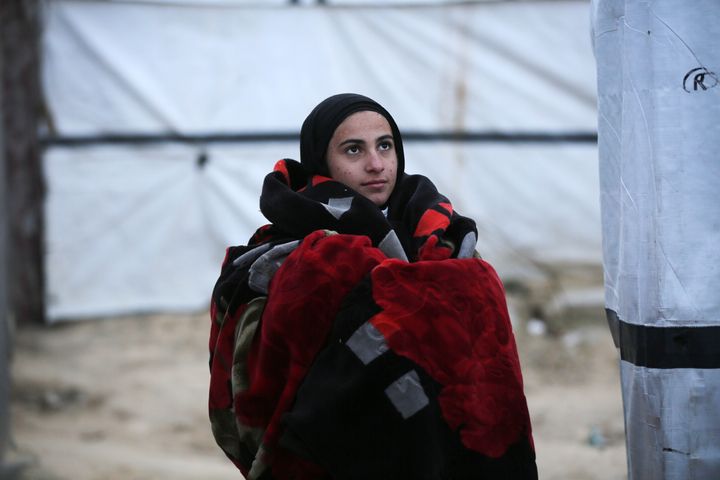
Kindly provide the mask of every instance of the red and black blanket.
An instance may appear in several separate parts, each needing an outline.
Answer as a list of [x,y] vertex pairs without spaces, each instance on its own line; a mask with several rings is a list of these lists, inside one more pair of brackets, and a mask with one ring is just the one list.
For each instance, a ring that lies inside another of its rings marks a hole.
[[248,479],[536,479],[535,455],[519,363],[501,282],[490,265],[473,254],[476,235],[474,222],[453,212],[451,205],[424,176],[406,176],[400,181],[385,213],[339,183],[323,177],[305,179],[296,162],[285,160],[265,180],[260,208],[272,224],[258,230],[247,247],[230,247],[213,293],[210,345],[210,420],[217,443]]

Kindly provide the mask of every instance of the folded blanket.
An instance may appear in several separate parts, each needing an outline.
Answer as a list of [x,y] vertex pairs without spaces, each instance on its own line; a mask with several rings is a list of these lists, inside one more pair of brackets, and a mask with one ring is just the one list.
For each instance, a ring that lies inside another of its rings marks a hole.
[[492,267],[473,253],[477,234],[473,221],[456,213],[449,202],[425,177],[405,175],[399,182],[385,212],[343,185],[322,176],[307,178],[297,162],[284,159],[265,180],[260,209],[273,224],[259,228],[247,246],[228,248],[211,306],[209,413],[214,436],[220,447],[248,479],[533,479],[537,478],[530,425],[518,359],[501,284]]
[[[210,410],[217,441],[247,478],[310,479],[325,478],[484,478],[523,479],[536,478],[530,426],[518,360],[501,284],[491,267],[479,258],[409,263],[388,258],[365,237],[354,235],[331,235],[319,230],[302,241],[274,275],[266,300],[260,295],[237,310],[242,312],[215,328]],[[257,312],[258,301],[265,311]]]
[[480,259],[409,263],[392,260],[381,262],[345,299],[326,347],[321,351],[296,394],[295,402],[284,418],[285,432],[282,444],[326,468],[336,479],[537,479],[529,419],[517,354],[500,282],[492,268]]

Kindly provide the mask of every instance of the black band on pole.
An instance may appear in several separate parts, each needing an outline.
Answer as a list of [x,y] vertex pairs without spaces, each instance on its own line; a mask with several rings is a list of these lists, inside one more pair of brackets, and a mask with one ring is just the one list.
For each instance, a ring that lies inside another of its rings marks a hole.
[[663,369],[687,368],[704,369],[720,369],[720,326],[697,326],[661,327],[628,323],[619,318],[615,311],[606,308],[607,317],[614,340],[617,333],[616,346],[620,347],[621,359],[640,367]]

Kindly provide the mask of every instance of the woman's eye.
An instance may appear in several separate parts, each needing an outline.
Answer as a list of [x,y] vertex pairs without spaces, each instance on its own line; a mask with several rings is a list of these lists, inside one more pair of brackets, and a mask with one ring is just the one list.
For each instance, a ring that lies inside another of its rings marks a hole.
[[359,153],[360,151],[359,147],[356,145],[352,145],[348,147],[347,146],[346,153],[353,154],[353,155]]
[[392,149],[392,143],[390,142],[383,142],[379,144],[379,149],[384,151]]

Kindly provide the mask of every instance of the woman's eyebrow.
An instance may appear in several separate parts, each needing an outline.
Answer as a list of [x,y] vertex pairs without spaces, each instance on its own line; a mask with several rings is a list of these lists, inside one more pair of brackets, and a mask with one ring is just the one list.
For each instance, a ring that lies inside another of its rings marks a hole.
[[387,140],[393,140],[393,136],[389,134],[388,134],[380,136],[376,140],[377,142]]
[[342,146],[349,143],[356,144],[364,144],[365,142],[364,140],[360,139],[356,139],[350,138],[340,142],[339,146]]

